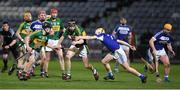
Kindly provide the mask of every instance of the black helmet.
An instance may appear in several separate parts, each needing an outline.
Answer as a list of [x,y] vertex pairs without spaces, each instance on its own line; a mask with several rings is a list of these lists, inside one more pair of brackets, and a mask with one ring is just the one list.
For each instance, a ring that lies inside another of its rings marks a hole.
[[47,22],[44,22],[42,26],[43,29],[49,28],[53,28],[52,27],[51,23]]

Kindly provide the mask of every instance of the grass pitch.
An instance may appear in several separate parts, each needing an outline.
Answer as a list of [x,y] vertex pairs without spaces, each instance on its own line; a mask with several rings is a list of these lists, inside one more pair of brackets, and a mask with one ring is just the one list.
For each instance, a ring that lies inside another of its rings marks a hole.
[[[148,73],[147,72],[148,78],[148,80],[146,84],[142,84],[139,78],[132,75],[133,74],[128,73],[122,68],[120,66],[120,71],[119,73],[115,73],[115,80],[103,80],[103,78],[106,74],[105,70],[103,66],[100,61],[90,61],[97,69],[100,75],[100,79],[97,81],[95,81],[91,72],[92,71],[86,70],[83,66],[83,65],[82,61],[72,61],[72,80],[67,81],[63,81],[60,76],[61,76],[61,73],[59,69],[59,65],[57,61],[54,60],[50,62],[49,69],[49,78],[41,78],[39,75],[39,68],[40,67],[36,68],[36,76],[27,81],[21,81],[16,77],[15,72],[12,76],[8,76],[7,72],[5,73],[1,73],[0,76],[0,89],[123,89],[172,89],[180,89],[180,65],[171,65],[171,71],[170,78],[171,82],[169,83],[164,82],[158,83],[155,80],[155,75]],[[130,65],[138,70],[138,71],[143,72],[143,64],[137,63],[133,63]],[[163,78],[163,67],[164,66],[160,65],[160,73],[162,80]],[[113,68],[114,62],[111,62],[112,70]],[[0,64],[2,68],[2,61],[1,60]]]

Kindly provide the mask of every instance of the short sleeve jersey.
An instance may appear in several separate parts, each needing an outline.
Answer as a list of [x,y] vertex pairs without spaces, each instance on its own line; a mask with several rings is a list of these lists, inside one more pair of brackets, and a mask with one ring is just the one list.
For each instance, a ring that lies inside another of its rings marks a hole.
[[116,50],[120,48],[120,46],[118,42],[117,43],[117,39],[113,37],[113,36],[108,34],[102,33],[103,34],[96,35],[98,40],[100,40],[110,51],[114,53]]

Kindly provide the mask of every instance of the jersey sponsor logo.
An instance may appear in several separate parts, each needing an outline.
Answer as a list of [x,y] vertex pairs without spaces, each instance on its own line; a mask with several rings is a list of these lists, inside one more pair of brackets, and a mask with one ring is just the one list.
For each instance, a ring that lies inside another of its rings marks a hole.
[[42,46],[45,46],[46,44],[45,36],[44,38],[43,36],[42,39],[35,38],[33,41],[35,45],[34,48],[38,48]]
[[169,39],[169,37],[162,36],[161,35],[160,40],[164,40],[168,41]]
[[34,28],[39,29],[42,29],[42,25],[34,25],[33,29]]
[[161,36],[160,39],[159,43],[162,44],[167,44],[169,40],[169,37]]
[[127,27],[119,27],[118,30],[124,30],[129,31],[129,28]]
[[128,31],[126,30],[119,30],[119,33],[122,34],[128,34]]
[[60,26],[54,26],[51,28],[55,31],[59,31],[60,30]]
[[29,34],[28,29],[24,29],[20,32],[23,34],[27,34],[25,35]]
[[128,33],[130,29],[127,27],[119,27],[118,29],[120,34],[128,34]]

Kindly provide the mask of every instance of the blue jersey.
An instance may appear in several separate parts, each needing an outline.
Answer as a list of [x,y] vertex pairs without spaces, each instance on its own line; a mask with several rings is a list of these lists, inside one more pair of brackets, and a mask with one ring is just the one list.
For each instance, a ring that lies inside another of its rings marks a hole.
[[155,37],[155,42],[154,43],[156,50],[162,50],[165,44],[171,43],[172,41],[172,39],[170,35],[166,33],[162,30],[162,31],[156,33],[153,37],[154,39]]
[[128,37],[131,32],[131,30],[130,26],[126,25],[119,24],[121,25],[117,25],[114,30],[116,32],[117,38],[120,40],[124,40],[122,41],[128,42]]
[[103,33],[98,35],[97,34],[97,39],[101,41],[110,51],[114,53],[117,49],[121,48],[120,47],[119,43],[117,41],[117,39],[116,39],[111,35]]
[[42,22],[38,20],[35,21],[31,23],[33,24],[30,25],[30,29],[33,31],[42,30]]

